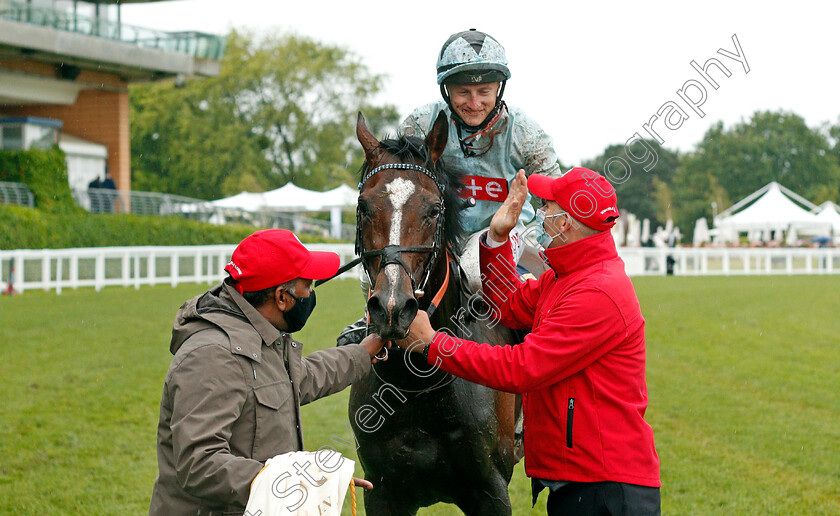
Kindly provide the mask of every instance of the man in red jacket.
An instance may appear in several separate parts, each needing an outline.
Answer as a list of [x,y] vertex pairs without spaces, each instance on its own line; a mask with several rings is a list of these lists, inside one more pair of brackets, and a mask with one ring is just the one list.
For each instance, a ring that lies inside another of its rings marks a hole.
[[[500,390],[523,394],[525,463],[526,473],[531,477],[534,500],[542,489],[549,487],[547,514],[624,515],[660,515],[659,466],[652,429],[643,418],[648,402],[645,375],[645,339],[643,319],[636,294],[617,252],[610,230],[618,216],[615,191],[603,176],[585,168],[575,168],[557,179],[534,174],[526,180],[522,170],[512,182],[509,195],[492,220],[489,231],[482,236],[480,258],[485,299],[495,308],[499,322],[511,328],[530,330],[523,343],[513,346],[492,346],[456,338],[431,328],[426,312],[419,312],[402,347],[426,355],[428,363],[468,380]],[[538,238],[545,248],[545,259],[551,268],[538,279],[521,283],[516,274],[508,237],[525,202],[526,189],[543,200]]]

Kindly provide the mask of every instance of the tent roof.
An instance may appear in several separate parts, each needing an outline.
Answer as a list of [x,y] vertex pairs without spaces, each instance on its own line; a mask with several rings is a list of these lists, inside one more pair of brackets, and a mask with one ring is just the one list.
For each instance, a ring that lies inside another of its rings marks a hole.
[[283,187],[263,193],[242,192],[234,196],[213,201],[212,205],[225,208],[238,208],[248,211],[309,212],[326,211],[332,208],[355,209],[359,193],[347,185],[342,185],[334,189],[324,192],[319,192],[301,188],[291,183],[287,183]]
[[[776,182],[772,182],[761,189],[765,191],[755,202],[733,215],[721,217],[717,220],[719,227],[737,231],[747,231],[757,229],[786,229],[791,226],[801,229],[821,230],[826,227],[826,223],[820,220],[813,214],[802,208],[791,200],[791,196],[800,197],[792,192],[787,191],[783,194],[783,187]],[[809,207],[814,207],[812,203],[808,203]],[[753,194],[749,197],[753,197],[757,194]],[[742,201],[733,207],[744,202]]]
[[222,208],[230,208],[239,209],[247,211],[258,211],[265,203],[264,198],[262,193],[252,193],[244,191],[231,197],[215,200],[210,202],[211,205]]
[[815,217],[821,221],[830,223],[835,233],[840,232],[840,207],[831,201],[827,201],[819,206],[819,211],[817,212]]

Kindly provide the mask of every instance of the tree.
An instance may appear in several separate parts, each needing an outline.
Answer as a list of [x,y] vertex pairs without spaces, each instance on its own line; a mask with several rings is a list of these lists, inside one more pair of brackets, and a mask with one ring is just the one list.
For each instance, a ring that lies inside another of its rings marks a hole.
[[169,83],[137,86],[130,89],[131,107],[132,188],[136,190],[165,192],[204,199],[213,199],[237,193],[243,190],[262,191],[270,184],[269,178],[271,165],[265,157],[269,142],[256,134],[236,115],[234,103],[226,102],[224,90],[216,79],[206,80],[191,80],[181,89]]
[[307,38],[293,35],[270,36],[258,41],[251,36],[235,34],[230,39],[238,65],[233,72],[240,86],[234,98],[241,118],[270,143],[266,155],[272,164],[273,182],[277,187],[290,181],[302,187],[321,189],[345,182],[354,182],[355,170],[361,163],[363,153],[355,137],[356,113],[361,110],[374,128],[396,127],[398,116],[394,106],[373,106],[370,100],[381,90],[383,77],[369,72],[352,53],[342,48],[324,45]]
[[684,163],[684,173],[691,174],[706,172],[714,176],[732,200],[737,201],[772,181],[778,182],[812,201],[819,201],[820,194],[827,195],[826,185],[835,195],[840,184],[840,166],[831,152],[831,146],[825,134],[818,130],[811,130],[801,117],[793,113],[777,112],[756,112],[748,123],[743,121],[728,130],[724,129],[722,122],[718,122],[709,129],[697,149]]
[[[670,186],[679,164],[679,154],[660,146],[655,140],[644,140],[644,144],[648,147],[647,154],[656,153],[656,164],[651,167],[652,157],[644,163],[636,163],[628,157],[628,150],[635,156],[645,156],[645,150],[640,142],[635,142],[627,149],[625,145],[617,144],[608,146],[600,156],[585,162],[583,166],[606,175],[615,187],[620,210],[632,213],[641,219],[648,218],[654,223],[664,224],[671,215],[667,199],[670,197]],[[621,166],[611,165],[608,174],[607,163],[612,158],[618,158],[629,166],[629,171],[616,172]],[[616,175],[619,179],[626,177],[624,181],[616,181]]]
[[219,77],[188,80],[181,89],[170,83],[132,86],[130,96],[132,124],[131,140],[134,189],[167,192],[209,199],[235,194],[243,190],[258,191],[279,187],[290,181],[307,188],[322,189],[336,186],[344,182],[353,183],[363,155],[355,139],[354,126],[357,110],[363,110],[371,126],[383,131],[397,125],[397,111],[392,105],[372,105],[371,99],[381,88],[382,76],[371,74],[348,50],[323,44],[298,36],[267,37],[259,41],[253,35],[234,32],[230,34]]
[[756,112],[748,123],[743,121],[726,130],[721,122],[712,125],[695,151],[685,157],[675,179],[673,196],[677,212],[676,220],[685,227],[693,228],[694,221],[701,216],[710,220],[714,214],[713,202],[719,212],[770,182],[776,181],[816,203],[829,199],[837,199],[840,185],[840,166],[826,134],[819,130],[810,129],[802,118],[796,114],[783,112]]

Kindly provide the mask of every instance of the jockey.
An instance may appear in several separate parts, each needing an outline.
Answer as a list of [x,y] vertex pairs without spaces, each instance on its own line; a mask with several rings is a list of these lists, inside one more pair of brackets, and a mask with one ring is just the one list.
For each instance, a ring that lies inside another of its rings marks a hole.
[[[527,177],[534,173],[559,178],[561,170],[551,139],[542,128],[520,109],[506,104],[502,99],[507,81],[511,76],[503,46],[490,35],[472,29],[451,35],[439,53],[437,64],[437,78],[442,100],[416,108],[403,122],[400,129],[404,135],[424,137],[431,128],[439,112],[444,110],[451,120],[446,148],[443,157],[447,164],[464,172],[462,196],[475,202],[463,213],[464,229],[472,236],[465,242],[461,263],[474,289],[481,289],[478,267],[478,235],[487,229],[494,214],[507,196],[508,186],[520,169],[524,169]],[[511,233],[515,261],[519,262],[525,248],[521,237],[525,225],[533,220],[535,213],[528,197],[517,226]]]
[[[473,290],[481,289],[478,254],[480,234],[486,231],[493,216],[507,196],[509,185],[521,168],[529,176],[534,173],[554,177],[561,176],[561,168],[550,138],[543,129],[520,109],[506,104],[502,99],[506,83],[511,76],[504,47],[492,37],[474,29],[450,35],[439,53],[437,63],[437,79],[442,99],[415,109],[401,124],[400,131],[403,135],[424,138],[431,129],[439,112],[444,111],[450,119],[448,140],[442,157],[448,165],[462,171],[464,187],[460,196],[471,200],[462,217],[465,231],[470,235],[464,243],[460,263]],[[525,246],[522,237],[526,224],[534,219],[535,209],[526,201],[517,226],[511,231],[510,238],[515,261],[536,273],[546,269],[535,249]],[[345,329],[338,338],[339,345],[360,342],[366,328],[363,319]],[[362,273],[362,291],[368,292],[368,278]]]

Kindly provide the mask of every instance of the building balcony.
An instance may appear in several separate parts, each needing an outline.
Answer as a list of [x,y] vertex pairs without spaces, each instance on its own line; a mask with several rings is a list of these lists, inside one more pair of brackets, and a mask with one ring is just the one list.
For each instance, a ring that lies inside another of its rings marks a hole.
[[53,29],[106,39],[169,52],[184,53],[200,59],[220,60],[224,53],[227,38],[198,32],[180,32],[174,33],[133,26],[100,17],[93,17],[62,9],[39,6],[15,0],[0,0],[0,18],[13,21],[27,23]]
[[120,20],[120,3],[107,0],[86,2],[78,0],[39,0],[28,2],[20,0],[0,0],[0,58],[22,58],[59,65],[117,74],[128,82],[154,80],[168,77],[194,75],[217,76],[226,45],[226,37],[197,32],[167,32],[124,24]]

